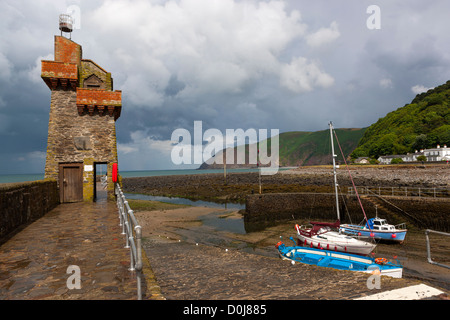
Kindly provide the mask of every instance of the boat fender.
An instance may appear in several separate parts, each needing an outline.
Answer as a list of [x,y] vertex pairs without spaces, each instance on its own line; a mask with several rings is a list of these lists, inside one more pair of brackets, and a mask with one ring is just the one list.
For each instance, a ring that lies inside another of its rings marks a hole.
[[390,236],[395,239],[396,237],[396,233],[395,235],[394,233]]

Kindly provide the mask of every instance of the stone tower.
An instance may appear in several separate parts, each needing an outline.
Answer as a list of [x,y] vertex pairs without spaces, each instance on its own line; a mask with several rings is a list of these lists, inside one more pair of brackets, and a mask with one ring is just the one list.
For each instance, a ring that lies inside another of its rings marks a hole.
[[57,179],[60,192],[60,202],[92,201],[96,198],[96,164],[107,164],[107,193],[109,200],[114,198],[114,184],[111,179],[113,164],[118,162],[116,140],[115,121],[119,118],[121,111],[121,91],[113,91],[113,80],[110,73],[106,71],[92,60],[82,58],[82,46],[62,36],[55,36],[54,53],[54,61],[42,60],[42,71],[41,76],[51,91],[51,98],[45,171],[45,179]]

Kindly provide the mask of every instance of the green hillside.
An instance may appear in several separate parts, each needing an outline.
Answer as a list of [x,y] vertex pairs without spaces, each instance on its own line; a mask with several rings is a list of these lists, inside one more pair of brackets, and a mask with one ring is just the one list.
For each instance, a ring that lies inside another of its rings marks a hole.
[[[288,132],[279,134],[279,165],[285,167],[293,166],[312,165],[331,164],[331,147],[330,134],[329,129],[315,132]],[[348,157],[353,150],[355,149],[364,133],[365,129],[335,129],[341,146],[345,155]],[[199,169],[223,168],[223,165],[214,164],[209,166],[205,163]],[[335,141],[335,151],[338,156],[338,160],[343,160],[337,145]],[[250,165],[228,165],[229,168],[247,167]],[[217,157],[224,157],[223,153],[218,153]],[[268,147],[270,152],[271,142],[269,138]],[[248,148],[246,154],[248,158]]]
[[421,94],[417,95],[412,102],[388,114],[369,127],[366,131],[359,144],[352,154],[352,158],[367,156],[374,158],[384,155],[403,154],[417,150],[435,147],[439,144],[442,145],[450,145],[450,80],[447,83]]
[[[331,147],[330,134],[329,129],[315,132],[291,132],[280,134],[279,140],[280,142],[280,166],[292,166],[311,165],[330,164],[332,160],[331,155]],[[337,137],[345,155],[348,156],[354,150],[364,133],[366,129],[335,129]],[[338,145],[335,143],[335,152],[338,156],[338,160],[342,160]]]

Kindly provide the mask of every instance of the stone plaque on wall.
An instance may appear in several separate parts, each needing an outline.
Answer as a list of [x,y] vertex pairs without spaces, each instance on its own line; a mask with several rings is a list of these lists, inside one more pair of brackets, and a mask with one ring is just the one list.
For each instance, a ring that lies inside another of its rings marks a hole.
[[92,149],[92,145],[89,137],[74,137],[74,141],[75,147],[79,150],[90,150]]

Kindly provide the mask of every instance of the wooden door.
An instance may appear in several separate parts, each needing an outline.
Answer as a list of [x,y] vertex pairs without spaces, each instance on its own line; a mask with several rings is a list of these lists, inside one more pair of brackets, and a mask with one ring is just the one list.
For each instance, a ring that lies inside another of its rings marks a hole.
[[79,164],[64,164],[60,166],[60,194],[61,202],[77,202],[83,200],[82,177],[82,166]]

